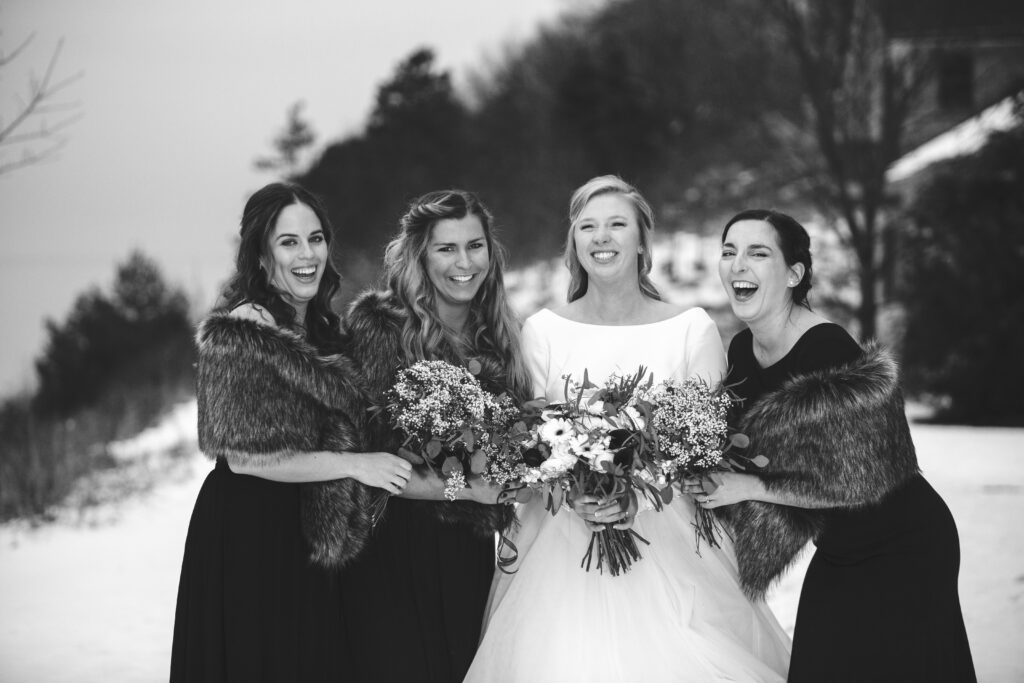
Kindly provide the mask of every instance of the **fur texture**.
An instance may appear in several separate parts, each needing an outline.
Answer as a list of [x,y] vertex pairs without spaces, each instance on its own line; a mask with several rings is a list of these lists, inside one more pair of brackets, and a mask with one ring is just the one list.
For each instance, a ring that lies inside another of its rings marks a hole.
[[[384,393],[395,383],[396,373],[405,364],[401,346],[401,334],[406,314],[389,293],[380,291],[368,291],[361,294],[351,305],[346,318],[350,356],[359,369],[372,402],[381,405]],[[486,505],[470,501],[409,501],[422,509],[423,514],[433,514],[442,522],[467,526],[477,533],[488,536],[507,527],[514,518],[514,512],[507,505]],[[381,419],[375,418],[367,422],[368,448],[395,453],[403,439]],[[488,388],[505,384],[500,376],[500,364],[494,359],[480,358],[483,368],[480,377],[482,384]]]
[[[905,416],[897,365],[888,353],[875,345],[868,347],[860,359],[832,369],[794,377],[777,390],[762,397],[745,415],[739,429],[751,438],[751,453],[763,454],[771,460],[762,476],[769,491],[781,491],[847,508],[874,505],[918,472],[916,454]],[[749,501],[727,508],[725,516],[733,528],[742,584],[749,595],[759,599],[805,545],[822,531],[823,511]]]
[[[200,324],[197,336],[198,355],[197,392],[199,412],[199,447],[210,457],[231,456],[257,465],[273,463],[282,451],[362,451],[357,420],[361,410],[363,392],[349,361],[341,357],[320,357],[312,346],[293,332],[215,313]],[[356,556],[367,542],[371,526],[369,515],[370,489],[350,478],[326,482],[301,484],[302,529],[311,549],[311,561],[323,567],[340,567]]]

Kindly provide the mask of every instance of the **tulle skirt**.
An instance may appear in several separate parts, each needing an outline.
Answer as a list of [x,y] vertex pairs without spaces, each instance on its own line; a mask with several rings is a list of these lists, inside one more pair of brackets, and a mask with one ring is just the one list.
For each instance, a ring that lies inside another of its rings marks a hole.
[[686,498],[678,497],[666,510],[641,512],[633,528],[651,543],[640,547],[643,557],[627,572],[615,577],[579,567],[592,535],[578,515],[564,509],[552,517],[537,498],[519,508],[521,527],[512,539],[520,552],[515,574],[496,573],[489,601],[483,639],[466,679],[471,682],[617,681],[688,682],[734,681],[783,683],[786,679],[791,642],[764,602],[751,603],[740,588],[735,556],[728,538],[723,539],[723,548],[708,548],[703,542],[698,556],[693,525],[694,505]]

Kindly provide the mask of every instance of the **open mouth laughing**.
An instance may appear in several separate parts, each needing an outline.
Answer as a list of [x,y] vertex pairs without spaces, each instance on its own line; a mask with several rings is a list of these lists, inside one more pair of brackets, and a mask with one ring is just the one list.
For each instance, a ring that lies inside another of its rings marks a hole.
[[294,268],[290,271],[295,278],[304,283],[311,283],[315,281],[317,270],[317,266],[309,266],[307,267]]
[[750,300],[755,294],[759,287],[750,281],[738,280],[732,282],[731,285],[735,299],[740,302],[744,302]]

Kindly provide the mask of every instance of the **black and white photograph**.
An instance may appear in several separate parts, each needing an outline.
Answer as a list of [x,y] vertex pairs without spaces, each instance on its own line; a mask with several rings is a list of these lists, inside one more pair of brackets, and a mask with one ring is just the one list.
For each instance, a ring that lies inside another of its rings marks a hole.
[[0,683],[633,683],[1021,683],[1024,675],[1024,264],[1024,4],[1002,0],[377,0],[0,0]]

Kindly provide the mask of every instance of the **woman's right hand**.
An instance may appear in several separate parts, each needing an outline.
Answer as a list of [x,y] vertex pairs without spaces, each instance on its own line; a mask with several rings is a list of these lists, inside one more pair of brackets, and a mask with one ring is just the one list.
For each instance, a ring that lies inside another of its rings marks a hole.
[[398,456],[384,452],[372,452],[358,453],[350,452],[345,455],[350,471],[348,476],[366,485],[383,489],[394,495],[401,494],[412,475],[412,465],[406,460]]

